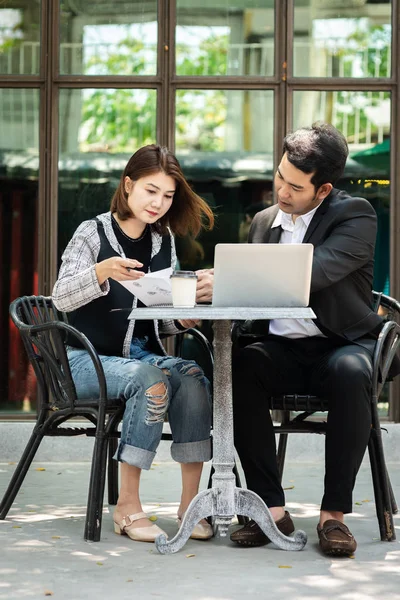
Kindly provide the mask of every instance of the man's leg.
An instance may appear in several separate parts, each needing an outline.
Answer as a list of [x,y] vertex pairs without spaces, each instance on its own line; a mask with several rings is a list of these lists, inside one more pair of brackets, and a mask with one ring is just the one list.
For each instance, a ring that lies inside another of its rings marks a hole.
[[[329,397],[329,405],[325,450],[325,488],[321,508],[319,531],[325,524],[328,529],[337,521],[343,523],[345,514],[352,511],[352,494],[357,474],[367,447],[370,434],[371,420],[370,401],[372,374],[372,360],[368,351],[358,345],[348,345],[336,349],[326,356],[316,365],[311,380],[311,392]],[[338,543],[329,544],[329,540],[323,544],[324,536],[320,534],[321,546],[327,553],[348,554],[355,551],[356,545],[354,538],[350,537],[345,530],[331,530],[330,537]]]
[[[285,499],[279,476],[276,457],[275,437],[269,408],[268,397],[274,394],[291,393],[300,393],[304,388],[304,369],[294,360],[288,340],[280,340],[272,337],[263,342],[250,345],[234,352],[232,369],[235,446],[239,455],[246,479],[247,487],[258,494],[268,506],[275,521],[281,524],[283,533],[293,532],[293,525],[288,514],[284,512]],[[231,535],[232,540],[245,545],[262,545],[270,541],[252,521],[249,526]]]

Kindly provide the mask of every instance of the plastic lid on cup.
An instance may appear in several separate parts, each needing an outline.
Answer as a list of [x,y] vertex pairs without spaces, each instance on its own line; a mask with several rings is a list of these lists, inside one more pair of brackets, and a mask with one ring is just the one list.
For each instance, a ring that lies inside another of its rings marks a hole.
[[170,275],[170,278],[176,277],[185,278],[196,278],[197,280],[197,275],[194,271],[176,270]]

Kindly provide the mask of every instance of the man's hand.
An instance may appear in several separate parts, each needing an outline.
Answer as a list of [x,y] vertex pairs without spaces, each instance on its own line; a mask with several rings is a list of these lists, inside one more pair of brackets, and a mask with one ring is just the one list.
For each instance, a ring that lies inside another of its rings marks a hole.
[[181,324],[181,326],[187,329],[195,327],[200,321],[199,319],[195,320],[187,319],[181,319],[177,321]]
[[195,271],[198,277],[197,281],[196,298],[196,303],[203,302],[211,302],[212,300],[213,289],[214,275],[214,269],[202,269]]

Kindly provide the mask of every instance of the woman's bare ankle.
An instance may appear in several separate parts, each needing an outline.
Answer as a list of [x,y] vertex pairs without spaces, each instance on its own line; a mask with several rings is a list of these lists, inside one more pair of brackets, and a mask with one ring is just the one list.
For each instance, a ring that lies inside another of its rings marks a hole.
[[141,503],[133,502],[122,502],[121,504],[119,501],[115,507],[115,511],[122,514],[122,513],[127,514],[134,514],[138,513],[143,512],[143,509]]
[[188,504],[184,503],[186,504],[181,503],[178,508],[177,513],[178,518],[181,519],[183,518],[188,506]]
[[178,518],[182,518],[191,502],[197,493],[196,491],[196,494],[191,495],[181,496],[180,504],[179,505],[177,512]]
[[[130,502],[120,502],[120,499],[114,510],[113,518],[115,522],[120,522],[122,519],[138,513],[144,512],[140,501]],[[152,522],[146,517],[135,521],[130,525],[134,528],[139,527],[147,527],[152,525]]]

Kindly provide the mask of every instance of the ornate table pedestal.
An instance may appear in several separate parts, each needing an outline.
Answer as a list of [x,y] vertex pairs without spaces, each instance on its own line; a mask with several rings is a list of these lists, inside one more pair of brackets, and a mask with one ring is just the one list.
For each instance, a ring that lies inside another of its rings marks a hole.
[[155,541],[159,553],[167,554],[179,551],[189,538],[194,527],[201,519],[212,516],[216,533],[225,536],[234,516],[238,514],[246,516],[254,520],[273,543],[283,550],[302,550],[307,541],[306,533],[298,529],[292,537],[286,536],[279,531],[264,501],[255,493],[249,490],[236,487],[235,477],[233,472],[234,460],[232,393],[231,374],[231,320],[286,318],[316,318],[311,308],[227,308],[207,306],[197,306],[191,309],[169,308],[138,308],[131,311],[129,318],[138,319],[213,319],[214,339],[214,371],[213,446],[213,466],[215,471],[212,478],[212,487],[197,494],[190,504],[177,534],[169,541],[163,533]]

